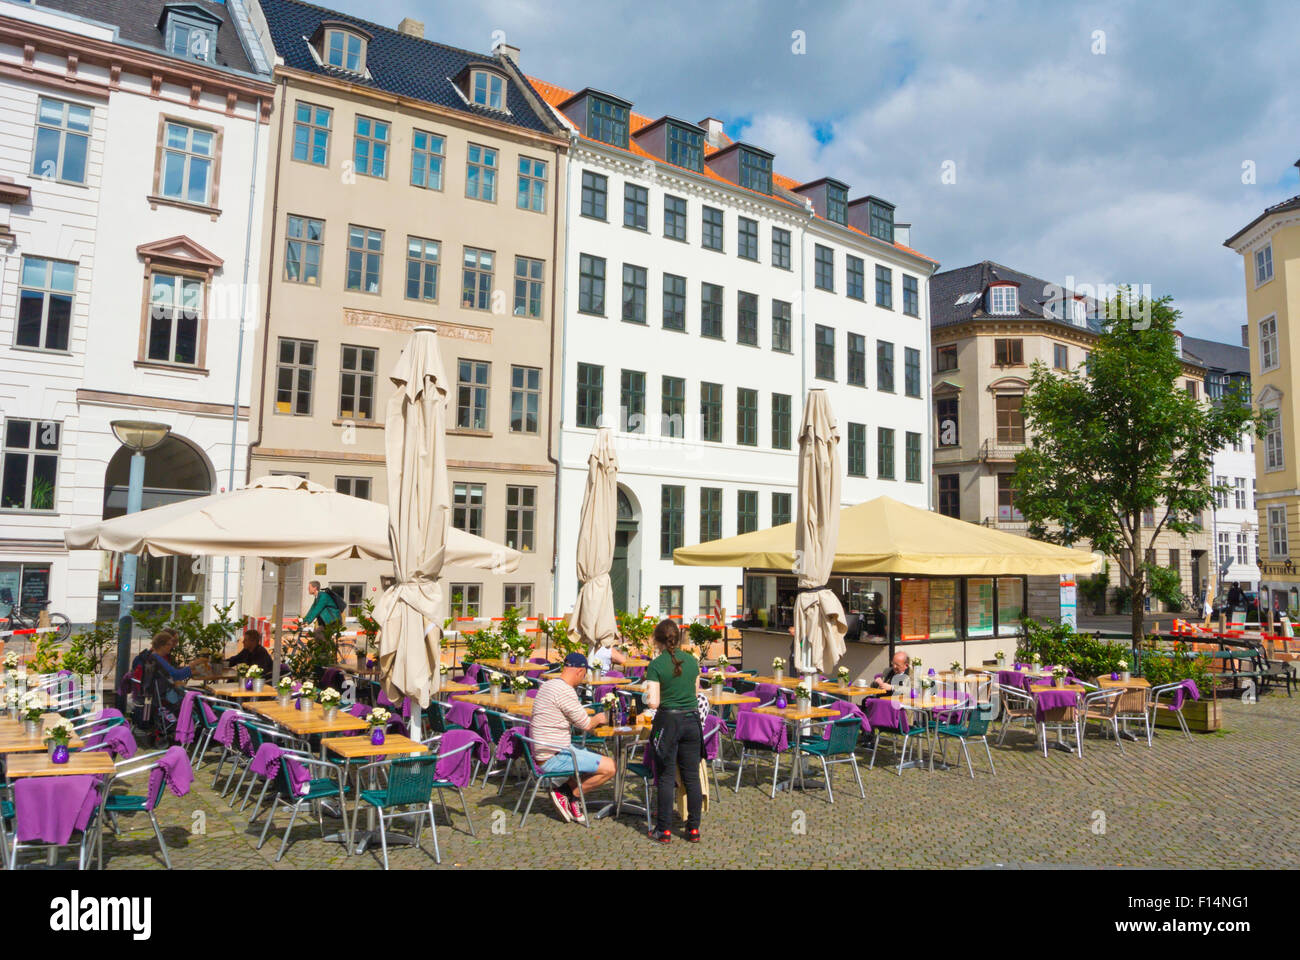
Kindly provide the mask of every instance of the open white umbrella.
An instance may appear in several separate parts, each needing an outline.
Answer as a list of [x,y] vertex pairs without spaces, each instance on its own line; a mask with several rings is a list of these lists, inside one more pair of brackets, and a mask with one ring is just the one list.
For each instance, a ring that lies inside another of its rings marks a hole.
[[580,586],[568,627],[569,635],[582,637],[590,653],[600,646],[611,646],[618,637],[610,576],[615,544],[617,513],[617,477],[618,465],[610,428],[599,428],[589,458],[588,472],[580,518],[577,547],[577,574]]
[[[440,686],[439,670],[441,630],[438,621],[442,596],[438,578],[444,563],[450,519],[450,496],[444,430],[447,389],[434,327],[417,327],[390,377],[396,389],[388,402],[385,425],[385,441],[389,510],[388,532],[396,580],[384,593],[375,609],[380,628],[379,666],[386,693],[395,702],[408,695],[424,709]],[[412,711],[413,732],[418,739],[418,711]]]
[[835,558],[839,528],[841,483],[838,452],[839,435],[825,390],[815,389],[808,393],[799,438],[800,444],[797,509],[795,527],[795,572],[798,578],[798,592],[795,602],[794,621],[798,671],[803,675],[827,671],[844,655],[847,623],[841,602],[827,585]]

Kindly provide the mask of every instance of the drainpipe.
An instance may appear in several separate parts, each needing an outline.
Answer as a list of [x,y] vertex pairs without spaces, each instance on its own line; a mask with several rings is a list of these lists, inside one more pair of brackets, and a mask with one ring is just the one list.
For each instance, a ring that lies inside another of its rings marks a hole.
[[[571,192],[573,161],[572,152],[578,138],[577,132],[571,130],[568,161],[566,165],[564,252],[563,263],[563,288],[561,322],[560,394],[561,401],[558,439],[556,443],[556,469],[553,550],[552,575],[552,613],[558,615],[559,599],[559,574],[558,570],[560,499],[561,491],[565,385],[567,377],[567,328],[569,293],[568,276],[570,229],[567,204]],[[548,422],[554,423],[554,386],[556,374],[552,364],[550,380],[551,407],[548,411]],[[556,211],[558,216],[559,208],[557,199]],[[558,231],[558,218],[554,229]],[[558,194],[558,177],[556,188]]]
[[[807,399],[807,368],[806,331],[807,309],[806,262],[806,244],[810,237],[806,226],[801,237],[800,250],[800,332],[801,346],[800,369],[800,408]],[[815,217],[815,211],[809,206],[806,210],[809,225],[813,222]]]

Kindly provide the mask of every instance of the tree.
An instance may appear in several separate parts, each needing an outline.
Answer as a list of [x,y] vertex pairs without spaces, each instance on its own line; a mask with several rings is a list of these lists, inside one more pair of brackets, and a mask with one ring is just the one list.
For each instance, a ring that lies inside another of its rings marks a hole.
[[[1062,374],[1035,362],[1023,406],[1030,445],[1016,457],[1016,504],[1030,525],[1030,536],[1064,544],[1088,540],[1094,549],[1114,558],[1131,583],[1133,637],[1143,637],[1145,597],[1177,593],[1176,579],[1147,559],[1147,550],[1165,528],[1184,535],[1195,529],[1201,512],[1212,505],[1217,489],[1212,478],[1212,458],[1217,450],[1246,431],[1265,427],[1265,417],[1252,418],[1248,399],[1229,389],[1215,402],[1192,396],[1183,385],[1182,359],[1175,352],[1175,326],[1179,315],[1168,299],[1133,299],[1123,288],[1106,308],[1101,332],[1087,365]],[[1151,512],[1158,520],[1148,533],[1142,526],[1143,512]]]

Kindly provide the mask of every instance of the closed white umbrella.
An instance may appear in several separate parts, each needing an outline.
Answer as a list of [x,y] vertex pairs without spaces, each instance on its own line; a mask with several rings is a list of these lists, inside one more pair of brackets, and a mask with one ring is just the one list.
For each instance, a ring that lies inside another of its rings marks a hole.
[[590,653],[600,646],[611,646],[618,635],[610,576],[615,544],[617,512],[617,477],[618,465],[610,428],[599,428],[589,457],[587,478],[580,518],[577,547],[577,574],[580,586],[568,627],[569,636],[580,636],[585,642]]
[[841,482],[838,450],[839,436],[827,396],[822,389],[809,391],[801,424],[797,509],[795,527],[795,572],[799,578],[794,615],[797,668],[802,675],[828,671],[844,654],[847,623],[841,602],[827,585],[835,557],[839,531]]

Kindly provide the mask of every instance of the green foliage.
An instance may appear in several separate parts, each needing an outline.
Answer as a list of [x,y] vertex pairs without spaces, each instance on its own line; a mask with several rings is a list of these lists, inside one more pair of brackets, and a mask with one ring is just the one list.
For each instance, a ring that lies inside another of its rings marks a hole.
[[1025,633],[1017,648],[1015,660],[1027,663],[1036,652],[1044,664],[1058,664],[1070,668],[1079,677],[1090,679],[1119,670],[1118,661],[1132,661],[1130,651],[1126,646],[1100,640],[1093,634],[1077,632],[1067,624],[1042,622],[1026,617],[1024,621]]
[[340,661],[340,656],[338,639],[344,625],[341,620],[330,624],[317,623],[312,634],[303,636],[301,642],[288,652],[284,659],[290,675],[300,680],[311,680],[315,682],[323,670],[334,665]]
[[569,636],[567,620],[563,618],[553,621],[548,621],[540,617],[538,624],[540,633],[548,639],[548,646],[562,657],[573,652],[585,652],[585,644],[578,636]]
[[1079,596],[1088,603],[1088,611],[1102,610],[1109,587],[1109,563],[1107,562],[1100,573],[1092,576],[1079,578],[1077,584]]
[[116,649],[116,625],[110,621],[98,621],[91,628],[72,637],[67,650],[63,656],[63,668],[71,671],[75,674],[102,674],[106,668],[106,660],[110,652]]
[[1153,687],[1185,679],[1192,679],[1201,691],[1207,691],[1211,685],[1211,658],[1207,655],[1193,653],[1184,642],[1171,643],[1149,637],[1140,642],[1139,672]]
[[533,641],[520,629],[524,614],[514,606],[505,609],[500,626],[497,631],[503,650],[508,653],[512,653],[519,657],[525,657],[533,650]]
[[54,509],[54,483],[47,478],[37,476],[33,478],[31,492],[31,510],[43,510]]
[[223,656],[225,648],[241,625],[240,621],[231,619],[229,615],[234,606],[233,602],[224,606],[214,605],[215,617],[207,624],[203,623],[202,606],[198,602],[179,607],[173,615],[163,610],[160,615],[143,613],[136,616],[137,622],[146,627],[146,632],[151,636],[164,629],[173,630],[178,639],[172,655],[179,662],[186,662],[200,656],[215,661]]
[[490,629],[480,629],[471,633],[465,638],[466,644],[466,650],[465,659],[471,661],[497,659],[502,656],[502,645],[500,636],[494,631]]
[[720,630],[701,622],[692,622],[687,629],[691,642],[703,651],[707,650],[708,645],[720,638],[722,634]]
[[53,633],[37,634],[34,646],[34,654],[28,665],[31,672],[38,674],[44,674],[55,673],[60,669],[61,653],[57,639]]
[[651,638],[657,621],[648,614],[648,606],[643,606],[635,613],[624,611],[617,611],[616,616],[618,631],[623,640],[643,656],[649,653]]
[[1147,580],[1149,594],[1162,602],[1181,609],[1188,603],[1181,589],[1181,578],[1178,570],[1171,567],[1162,567],[1155,564],[1144,564]]
[[368,641],[373,641],[380,631],[380,625],[374,616],[375,605],[372,598],[365,597],[357,614],[357,620]]

